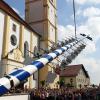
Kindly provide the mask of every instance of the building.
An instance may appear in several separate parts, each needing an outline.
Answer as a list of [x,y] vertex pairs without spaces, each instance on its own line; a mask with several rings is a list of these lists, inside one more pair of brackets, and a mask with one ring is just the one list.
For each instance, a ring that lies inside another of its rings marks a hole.
[[64,81],[67,86],[72,86],[76,88],[80,88],[78,89],[83,88],[90,85],[90,78],[87,71],[85,69],[83,65],[81,64],[78,65],[72,65],[66,66],[66,68],[61,71],[60,74],[60,78]]
[[[6,3],[2,0],[0,0],[0,43],[0,77],[10,73],[11,71],[16,70],[19,68],[23,67],[28,64],[32,62],[31,61],[35,60],[34,58],[34,54],[38,51],[39,53],[40,48],[46,49],[49,50],[53,44],[52,43],[52,42],[56,43],[57,41],[57,26],[56,22],[57,18],[56,11],[56,0],[26,0],[25,5],[25,21]],[[30,88],[37,88],[40,86],[40,82],[43,81],[45,81],[47,85],[51,87],[51,88],[55,87],[57,82],[59,79],[59,75],[56,74],[51,66],[54,66],[54,63],[58,63],[57,62],[55,59],[48,67],[48,65],[38,71],[32,76],[28,79],[28,81],[25,85]]]
[[26,0],[25,5],[26,9],[25,7],[25,19],[26,21],[34,30],[42,35],[41,43],[41,47],[49,49],[48,48],[50,47],[48,45],[52,44],[50,42],[51,39],[54,42],[58,41],[57,40],[57,24],[56,19],[57,21],[56,9],[57,11],[56,4],[56,0]]
[[[25,10],[25,19],[28,24],[37,32],[41,34],[42,38],[41,37],[40,47],[44,49],[49,50],[51,48],[52,44],[51,42],[52,42],[56,43],[57,41],[57,21],[56,23],[57,19],[56,10],[57,10],[56,5],[56,0],[26,0],[25,5],[26,9]],[[55,87],[56,83],[59,79],[59,76],[54,73],[52,68],[50,66],[54,66],[51,63],[49,67],[48,65],[46,66],[40,70],[39,71],[39,84],[41,80],[42,81],[44,81],[45,80],[47,84],[51,87]],[[53,63],[57,63],[56,59],[55,61],[54,59]]]
[[[19,68],[23,67],[29,63],[29,62],[30,61],[34,60],[34,55],[31,53],[29,52],[34,52],[34,49],[39,48],[39,43],[41,35],[39,34],[35,31],[21,18],[19,16],[9,5],[2,0],[0,0],[0,77],[2,77],[7,74],[14,70],[18,70],[16,69]],[[35,79],[33,79],[33,76],[31,76],[26,84],[29,88],[39,87],[38,86],[38,73],[37,71],[34,75]],[[29,61],[28,62],[27,59],[28,58]]]

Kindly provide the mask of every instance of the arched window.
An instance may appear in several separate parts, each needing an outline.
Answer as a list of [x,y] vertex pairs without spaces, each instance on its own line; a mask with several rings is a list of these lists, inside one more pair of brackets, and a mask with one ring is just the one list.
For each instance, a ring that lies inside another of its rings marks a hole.
[[27,58],[25,57],[29,56],[29,50],[28,52],[29,48],[29,45],[27,41],[25,41],[24,46],[24,57]]
[[37,56],[37,52],[38,52],[37,46],[35,46],[34,49],[34,56]]
[[17,37],[15,35],[11,35],[10,40],[12,45],[15,46],[17,43]]
[[39,58],[40,56],[39,51],[36,45],[34,48],[34,57],[35,57]]

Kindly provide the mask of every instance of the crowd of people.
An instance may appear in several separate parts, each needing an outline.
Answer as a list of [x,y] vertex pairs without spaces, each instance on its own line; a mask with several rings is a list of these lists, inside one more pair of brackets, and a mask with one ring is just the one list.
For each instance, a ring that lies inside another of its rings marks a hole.
[[30,100],[100,100],[100,90],[99,86],[98,88],[90,88],[82,89],[68,88],[63,88],[65,87],[59,89],[59,88],[52,89],[48,88],[33,89],[24,88],[24,90],[22,89],[15,89],[11,88],[13,89],[8,92],[10,93],[21,93],[19,94],[25,93],[29,95],[30,96]]
[[31,100],[100,100],[99,91],[99,89],[83,89],[79,90],[73,89],[64,88],[58,89],[48,89],[40,88],[42,89],[37,89],[39,90],[35,89],[30,91],[30,96]]

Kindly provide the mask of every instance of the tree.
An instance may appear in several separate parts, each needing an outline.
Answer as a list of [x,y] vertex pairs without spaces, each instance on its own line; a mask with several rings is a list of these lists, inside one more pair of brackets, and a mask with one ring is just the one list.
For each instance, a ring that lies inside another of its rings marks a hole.
[[60,87],[63,87],[65,84],[64,78],[61,78],[59,82]]

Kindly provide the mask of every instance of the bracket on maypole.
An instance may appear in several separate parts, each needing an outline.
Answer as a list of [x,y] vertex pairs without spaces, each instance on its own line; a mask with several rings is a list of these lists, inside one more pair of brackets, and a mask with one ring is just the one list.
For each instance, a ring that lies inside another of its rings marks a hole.
[[[55,59],[59,56],[63,54],[65,52],[70,49],[78,43],[82,41],[83,40],[78,40],[76,44],[76,40],[71,43],[63,45],[65,46],[60,45],[63,47],[58,48],[50,53],[44,55],[39,59],[32,62],[28,65],[24,66],[26,67],[20,68],[14,71],[0,79],[0,95],[2,95],[8,92],[12,87],[16,87],[17,86],[22,82],[32,75],[39,69],[43,68],[45,65],[49,63]],[[84,40],[86,38],[90,40],[92,40],[92,38],[88,36],[85,36]],[[80,50],[79,51],[80,53]]]

